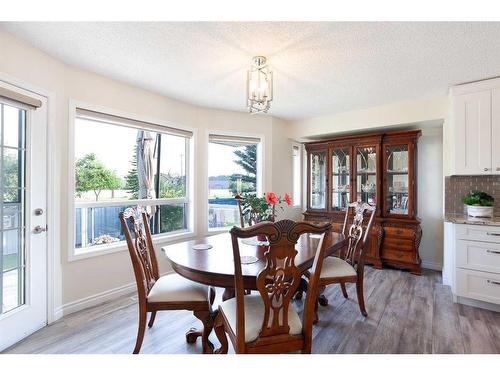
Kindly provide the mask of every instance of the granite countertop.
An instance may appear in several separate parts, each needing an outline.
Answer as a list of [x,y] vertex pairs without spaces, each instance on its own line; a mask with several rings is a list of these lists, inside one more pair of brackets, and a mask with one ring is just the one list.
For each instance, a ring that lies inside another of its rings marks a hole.
[[482,218],[470,217],[466,215],[462,214],[454,214],[446,213],[445,216],[445,221],[454,223],[459,224],[487,225],[492,226],[500,226],[500,216],[496,216],[492,218]]

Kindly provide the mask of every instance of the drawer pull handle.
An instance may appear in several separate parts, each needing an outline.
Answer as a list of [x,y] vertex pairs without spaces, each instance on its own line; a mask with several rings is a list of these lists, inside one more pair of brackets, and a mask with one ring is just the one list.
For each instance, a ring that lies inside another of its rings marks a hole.
[[487,253],[496,254],[500,254],[500,251],[490,250],[488,248]]
[[487,232],[487,235],[494,236],[500,236],[500,233]]
[[500,282],[495,281],[491,280],[488,279],[487,282],[491,284],[500,285]]

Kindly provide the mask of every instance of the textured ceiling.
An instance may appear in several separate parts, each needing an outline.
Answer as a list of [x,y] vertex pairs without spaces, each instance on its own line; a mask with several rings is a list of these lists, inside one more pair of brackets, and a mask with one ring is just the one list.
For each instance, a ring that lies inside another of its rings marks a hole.
[[450,85],[500,75],[500,23],[371,23],[307,22],[297,23],[283,22],[241,23],[171,22],[149,23],[125,22],[109,23],[9,23],[0,23],[0,28],[21,38],[38,48],[68,64],[85,69],[190,103],[209,107],[245,111],[246,70],[253,55],[266,55],[274,74],[274,100],[270,113],[289,120],[347,111],[399,101],[445,94]]

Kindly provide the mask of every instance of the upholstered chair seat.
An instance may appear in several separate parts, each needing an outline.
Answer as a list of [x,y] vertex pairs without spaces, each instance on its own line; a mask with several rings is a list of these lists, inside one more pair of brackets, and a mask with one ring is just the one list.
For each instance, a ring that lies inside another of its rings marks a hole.
[[[263,301],[260,295],[256,294],[245,295],[244,298],[245,336],[245,342],[251,342],[257,339],[261,331],[264,313],[265,309]],[[236,299],[232,298],[223,302],[220,306],[233,332],[236,332]],[[289,334],[294,335],[300,335],[302,332],[302,324],[298,314],[294,308],[290,305],[288,312],[288,322],[290,329]]]
[[154,284],[147,297],[148,302],[152,303],[161,302],[174,302],[208,301],[208,287],[198,283],[188,280],[177,274],[169,274],[159,278]]
[[323,279],[328,278],[335,278],[342,277],[357,276],[356,271],[353,266],[343,259],[336,257],[328,257],[323,260],[323,265],[320,277]]

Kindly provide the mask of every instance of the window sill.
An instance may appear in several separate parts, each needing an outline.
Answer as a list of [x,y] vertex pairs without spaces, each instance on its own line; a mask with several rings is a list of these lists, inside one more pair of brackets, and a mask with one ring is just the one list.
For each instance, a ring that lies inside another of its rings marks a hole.
[[[68,260],[69,262],[96,257],[128,250],[128,247],[125,240],[115,243],[88,247],[84,249],[73,249],[72,253],[69,254]],[[153,236],[152,240],[155,248],[163,246],[165,244],[191,239],[195,237],[194,231],[180,231],[175,233]]]
[[232,226],[227,226],[229,227],[224,227],[208,229],[207,236],[215,235],[223,233],[227,233],[234,227]]

